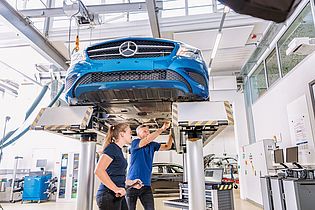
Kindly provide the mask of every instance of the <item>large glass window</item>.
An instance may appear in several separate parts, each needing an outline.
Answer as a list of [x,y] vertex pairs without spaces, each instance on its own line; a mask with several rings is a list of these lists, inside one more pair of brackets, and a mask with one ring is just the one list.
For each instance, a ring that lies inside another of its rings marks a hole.
[[286,55],[286,51],[288,48],[289,43],[295,38],[298,37],[314,37],[314,26],[311,9],[310,2],[299,15],[291,25],[280,39],[278,42],[279,49],[280,53],[280,58],[283,74],[284,75],[285,75],[295,67],[300,61],[304,59],[307,55],[299,55],[292,53],[290,55]]
[[266,65],[268,81],[268,86],[271,86],[274,82],[280,78],[278,63],[277,58],[276,49],[274,49],[266,59]]
[[252,98],[252,103],[253,103],[261,96],[262,96],[267,89],[266,78],[263,61],[250,77],[251,94]]

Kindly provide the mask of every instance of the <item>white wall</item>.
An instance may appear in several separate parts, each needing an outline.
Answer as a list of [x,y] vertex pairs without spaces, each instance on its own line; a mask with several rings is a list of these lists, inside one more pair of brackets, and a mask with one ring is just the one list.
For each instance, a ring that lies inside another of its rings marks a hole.
[[249,144],[248,125],[247,127],[246,111],[245,98],[244,93],[238,92],[235,96],[233,104],[234,111],[233,115],[235,124],[234,126],[235,134],[235,140],[236,148],[238,155],[238,163],[240,167],[239,172],[240,194],[241,199],[245,199],[245,191],[247,188],[247,184],[243,173],[242,172],[245,167],[245,159],[244,161],[242,146]]
[[40,170],[35,167],[36,161],[38,159],[48,159],[47,166],[46,170],[50,171],[54,171],[55,163],[60,160],[61,156],[59,155],[63,152],[80,152],[80,142],[77,140],[54,134],[42,131],[30,131],[13,144],[7,147],[3,151],[3,159],[0,164],[1,169],[13,169],[14,157],[19,156],[24,157],[19,162],[18,168],[25,169]]
[[[80,142],[74,139],[41,131],[29,131],[25,134],[14,143],[3,149],[3,157],[0,163],[0,169],[13,169],[14,165],[14,157],[19,156],[24,158],[19,160],[18,167],[20,169],[30,169],[33,171],[41,170],[36,167],[36,159],[48,159],[46,170],[53,171],[53,175],[57,173],[55,166],[56,162],[60,161],[61,155],[60,157],[61,152],[80,152]],[[32,123],[41,108],[47,106],[50,101],[50,90],[48,90],[40,103],[28,120],[24,122],[25,114],[33,102],[39,94],[42,88],[36,85],[28,84],[24,85],[21,85],[19,91],[19,96],[15,98],[9,95],[4,95],[0,100],[0,107],[2,111],[0,114],[1,139],[3,136],[4,120],[6,115],[11,117],[11,118],[6,127],[6,133],[17,128],[20,128],[13,137],[19,133]]]
[[[178,164],[183,165],[183,159],[182,154],[179,154],[175,151],[159,151],[155,153],[153,161],[155,163],[174,163]],[[166,143],[168,139],[168,135],[161,135],[160,137],[159,135],[155,141],[161,143]]]
[[[232,135],[232,131],[225,131],[212,141],[216,145],[211,145],[211,147],[218,147],[219,152],[221,147],[222,148],[225,143],[229,143],[234,146],[234,150],[232,147],[228,147],[230,152],[238,155],[238,163],[240,167],[240,171],[244,168],[245,164],[243,159],[242,146],[249,144],[248,128],[247,124],[245,98],[244,93],[236,91],[236,86],[235,82],[231,87],[231,77],[227,77],[225,81],[226,87],[222,86],[224,77],[220,77],[218,82],[222,85],[213,86],[217,88],[211,91],[210,92],[210,97],[212,101],[229,101],[232,105],[232,107],[234,122],[233,130],[234,136]],[[245,200],[245,191],[247,187],[247,184],[242,173],[240,172],[239,171],[240,193],[240,197]],[[224,143],[218,140],[217,138],[224,139],[228,139]],[[215,82],[218,77],[213,77]],[[236,79],[234,76],[234,82]]]
[[227,156],[231,156],[235,157],[237,154],[235,140],[234,126],[228,126],[215,138],[206,145],[203,149],[203,155],[205,156],[209,154],[215,154],[216,156],[223,157],[225,153]]
[[[277,144],[282,148],[295,146],[295,141],[291,138],[289,124],[287,106],[305,94],[308,103],[303,106],[307,106],[310,111],[311,107],[309,95],[308,83],[315,79],[315,72],[314,68],[315,64],[315,54],[313,53],[288,73],[285,77],[281,79],[275,84],[259,99],[252,106],[253,117],[255,129],[256,140],[267,139],[271,139],[275,136],[281,136],[281,141]],[[307,163],[315,163],[314,147],[302,155],[309,156]],[[314,125],[314,117],[312,112],[310,112],[307,121]],[[314,134],[314,128],[309,132]],[[299,109],[303,109],[302,105]],[[308,140],[313,141],[313,138]]]

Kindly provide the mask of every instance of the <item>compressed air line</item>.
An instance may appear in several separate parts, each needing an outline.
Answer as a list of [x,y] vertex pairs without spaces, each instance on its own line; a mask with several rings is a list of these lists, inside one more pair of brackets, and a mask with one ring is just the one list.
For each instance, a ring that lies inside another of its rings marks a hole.
[[48,85],[45,85],[41,91],[40,93],[35,100],[32,105],[26,113],[25,120],[27,120],[27,119],[34,110],[39,103],[40,102],[47,91],[48,89]]

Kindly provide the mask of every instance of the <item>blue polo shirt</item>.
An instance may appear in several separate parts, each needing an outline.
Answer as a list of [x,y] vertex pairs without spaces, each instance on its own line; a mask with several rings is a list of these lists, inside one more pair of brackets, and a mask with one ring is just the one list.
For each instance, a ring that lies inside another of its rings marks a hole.
[[140,179],[142,182],[144,186],[151,186],[151,176],[154,153],[154,152],[159,150],[161,145],[161,144],[156,142],[152,142],[143,147],[139,148],[139,144],[141,140],[142,139],[136,139],[132,141],[131,146],[131,156],[130,165],[127,177],[129,180]]
[[[112,162],[111,162],[106,170],[110,178],[115,184],[118,187],[125,187],[126,174],[127,162],[123,155],[122,150],[116,143],[111,143],[104,149],[103,154],[104,154],[108,155],[112,160]],[[97,193],[97,196],[105,192],[109,191],[109,187],[108,189],[103,183],[101,183]]]

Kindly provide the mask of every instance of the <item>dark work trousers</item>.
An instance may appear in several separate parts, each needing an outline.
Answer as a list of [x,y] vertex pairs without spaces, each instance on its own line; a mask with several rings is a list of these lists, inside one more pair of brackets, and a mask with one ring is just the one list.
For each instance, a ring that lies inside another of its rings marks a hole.
[[125,197],[120,197],[116,198],[113,193],[107,192],[104,193],[96,197],[96,201],[98,206],[100,210],[128,210],[128,208]]
[[132,188],[127,190],[126,196],[126,200],[129,208],[129,210],[136,210],[137,199],[140,198],[140,200],[144,208],[144,210],[154,210],[154,200],[152,191],[151,186],[143,186],[142,188],[138,189]]

